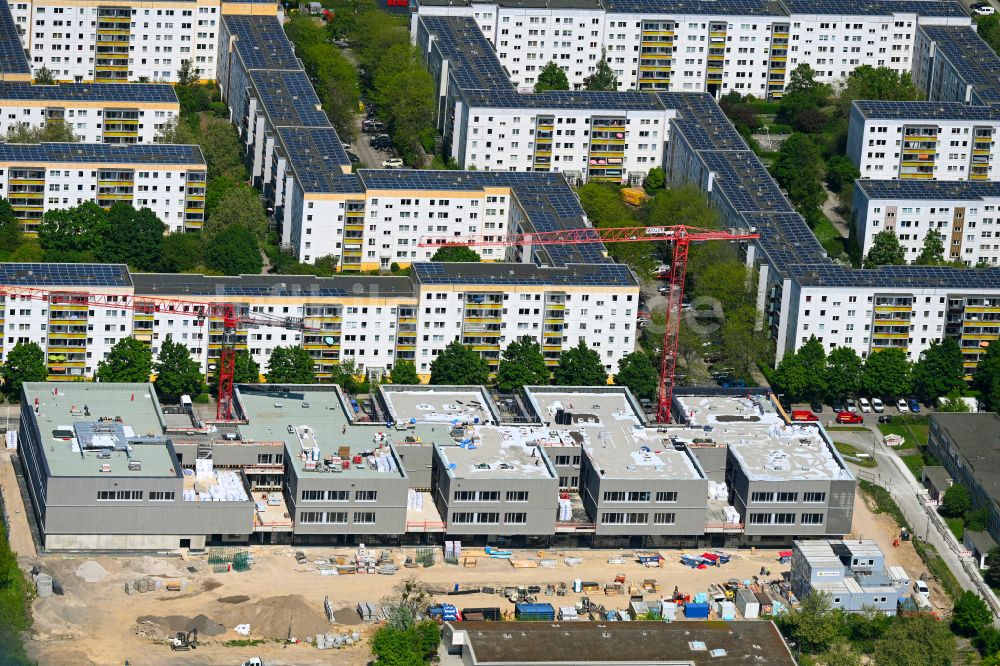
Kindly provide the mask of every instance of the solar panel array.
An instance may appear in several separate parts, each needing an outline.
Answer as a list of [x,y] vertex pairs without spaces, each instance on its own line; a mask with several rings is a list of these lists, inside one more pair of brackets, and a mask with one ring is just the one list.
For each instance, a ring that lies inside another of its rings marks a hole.
[[137,273],[132,275],[136,295],[193,297],[204,296],[251,297],[267,296],[300,298],[305,300],[311,297],[362,297],[366,295],[385,296],[414,296],[413,284],[410,279],[403,277],[378,277],[369,282],[353,277],[319,277],[308,275],[285,275],[275,276],[247,275],[228,277],[219,276]]
[[49,287],[54,286],[127,287],[132,285],[127,266],[119,264],[73,264],[51,263],[0,263],[0,285]]
[[229,34],[236,37],[235,48],[246,69],[298,69],[299,65],[292,46],[286,37],[283,28],[275,16],[223,15],[222,20]]
[[1000,181],[932,181],[910,180],[863,180],[857,180],[857,186],[870,199],[943,200],[976,201],[988,197],[1000,197]]
[[307,75],[302,70],[252,70],[249,75],[254,88],[253,96],[258,99],[273,127],[305,126],[330,127],[329,120],[320,106],[320,101]]
[[865,16],[889,16],[895,14],[916,14],[920,16],[966,18],[967,14],[959,3],[951,0],[781,0],[791,14],[815,14]]
[[339,179],[343,174],[340,166],[350,163],[345,150],[335,130],[331,127],[284,127],[277,130],[282,145],[287,156],[289,164],[306,192],[337,192]]
[[542,267],[526,264],[436,263],[413,263],[413,278],[423,285],[479,285],[568,286],[636,286],[636,280],[629,267],[619,264],[577,264],[564,267]]
[[603,92],[581,91],[547,91],[542,93],[522,94],[513,89],[491,89],[463,90],[465,100],[470,108],[509,108],[578,110],[617,111],[644,110],[657,111],[665,109],[655,94],[636,91]]
[[860,100],[853,102],[867,119],[923,120],[921,119],[946,120],[1000,121],[1000,109],[986,106],[973,106],[957,102],[929,101],[885,101]]
[[433,47],[448,64],[448,73],[458,90],[480,90],[493,91],[514,90],[506,70],[499,61],[492,46],[482,33],[473,19],[468,17],[428,16],[421,15],[420,20],[426,30],[434,36]]
[[85,83],[70,83],[54,85],[34,85],[28,82],[0,81],[0,100],[13,101],[41,100],[55,103],[88,102],[160,103],[169,104],[178,104],[178,99],[172,85],[166,84],[154,84],[132,83],[121,84]]
[[48,143],[34,144],[10,144],[0,142],[0,162],[8,163],[27,162],[68,162],[122,164],[175,165],[206,165],[200,146],[195,145],[153,144]]
[[966,26],[940,26],[924,25],[919,28],[935,43],[936,57],[943,56],[965,84],[973,87],[973,93],[981,103],[993,104],[1000,103],[1000,58],[977,33],[974,28]]
[[609,12],[663,14],[682,14],[752,16],[763,16],[784,15],[785,11],[778,3],[770,0],[675,0],[668,3],[661,0],[603,0],[602,4]]
[[895,266],[888,265],[873,269],[856,270],[831,262],[820,264],[796,265],[791,268],[798,282],[803,285],[838,287],[864,287],[889,290],[932,288],[974,290],[1000,289],[1000,268],[972,270],[942,266],[917,266],[913,265]]
[[9,74],[31,74],[31,69],[20,39],[18,30],[10,10],[9,3],[5,0],[0,3],[0,73]]

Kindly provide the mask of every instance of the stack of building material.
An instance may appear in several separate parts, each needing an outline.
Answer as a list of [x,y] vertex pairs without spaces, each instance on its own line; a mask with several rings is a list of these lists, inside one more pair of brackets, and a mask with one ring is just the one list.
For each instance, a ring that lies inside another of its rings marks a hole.
[[558,500],[559,506],[558,520],[561,522],[568,522],[572,520],[572,500],[561,498]]
[[559,609],[559,619],[562,621],[575,621],[580,619],[576,608],[572,606],[561,606]]
[[410,488],[408,492],[407,508],[411,510],[419,511],[423,509],[423,494]]

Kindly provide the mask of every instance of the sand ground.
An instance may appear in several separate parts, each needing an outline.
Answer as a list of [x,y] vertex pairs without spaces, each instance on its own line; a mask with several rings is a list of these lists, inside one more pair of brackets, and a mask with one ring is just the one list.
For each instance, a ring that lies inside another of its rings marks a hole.
[[[359,630],[366,636],[374,627],[362,624],[353,609],[359,601],[380,602],[407,576],[414,576],[443,592],[457,583],[463,588],[572,584],[575,578],[606,583],[623,573],[629,582],[652,578],[660,584],[662,592],[645,596],[648,602],[670,594],[675,586],[691,595],[732,578],[748,581],[768,566],[776,579],[789,569],[777,562],[777,550],[731,550],[732,561],[724,566],[695,571],[680,564],[680,551],[663,550],[665,560],[659,569],[640,566],[631,551],[587,550],[543,552],[542,557],[556,561],[556,567],[514,568],[508,561],[477,557],[475,568],[444,564],[440,560],[432,567],[402,570],[395,576],[369,575],[321,576],[316,560],[353,555],[353,550],[317,547],[305,549],[310,562],[297,565],[293,548],[280,546],[253,547],[254,563],[251,572],[214,574],[205,555],[167,557],[60,555],[35,555],[7,455],[0,458],[0,479],[12,518],[12,539],[24,567],[38,566],[62,583],[66,594],[33,600],[34,627],[26,646],[42,665],[129,664],[237,664],[258,655],[270,666],[285,664],[365,664],[369,657],[366,641],[346,649],[321,651],[309,644],[285,645],[281,639],[289,633],[302,640],[320,630],[345,635]],[[891,564],[904,566],[913,578],[926,570],[910,543],[891,545],[897,529],[890,518],[871,514],[860,498],[856,499],[853,536],[877,539]],[[202,645],[194,652],[173,652],[161,638],[181,625],[194,620],[201,628],[221,632],[213,636],[201,635]],[[462,607],[497,606],[512,612],[512,605],[498,594],[440,595],[436,598]],[[182,583],[181,592],[160,591],[126,595],[125,584],[142,577]],[[263,644],[243,647],[227,646],[226,641],[243,638],[232,629],[243,622],[252,625],[249,638],[266,640]],[[608,608],[626,608],[628,595],[590,594],[591,600]],[[566,597],[538,595],[538,601],[573,606],[581,596],[570,591]],[[341,624],[327,625],[323,605],[324,597],[329,597]],[[393,556],[401,563],[414,549],[393,549]],[[540,558],[538,551],[515,551],[515,558]],[[583,563],[570,567],[563,559],[568,556],[583,558]],[[932,583],[932,600],[943,600],[943,592]],[[622,556],[624,564],[609,564],[608,559]],[[466,548],[465,555],[482,551]]]

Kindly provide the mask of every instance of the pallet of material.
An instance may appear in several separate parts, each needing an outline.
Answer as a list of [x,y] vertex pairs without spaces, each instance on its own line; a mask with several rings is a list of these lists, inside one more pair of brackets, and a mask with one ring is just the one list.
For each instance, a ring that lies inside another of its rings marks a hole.
[[521,569],[532,568],[536,568],[539,566],[539,562],[537,560],[529,559],[510,559],[509,561],[513,568]]
[[463,566],[469,568],[474,568],[478,566],[478,559],[465,557],[463,560]]

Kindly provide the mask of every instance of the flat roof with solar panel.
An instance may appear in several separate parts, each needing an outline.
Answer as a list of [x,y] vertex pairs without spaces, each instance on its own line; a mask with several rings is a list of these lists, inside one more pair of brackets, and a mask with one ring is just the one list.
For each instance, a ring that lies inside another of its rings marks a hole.
[[852,269],[833,262],[793,266],[792,273],[799,284],[805,286],[846,287],[864,287],[882,289],[887,291],[926,288],[935,288],[973,290],[1000,290],[1000,268],[978,269],[941,266],[921,266],[911,265],[893,266],[887,265],[872,269]]
[[966,85],[972,86],[974,96],[980,104],[1000,104],[1000,58],[971,26],[950,26],[922,25],[918,28],[935,44],[935,57],[943,57]]
[[305,192],[328,192],[353,191],[353,180],[342,179],[343,171],[341,167],[351,165],[346,152],[335,130],[331,127],[279,127],[277,131],[289,163]]
[[308,77],[304,71],[284,70],[251,70],[250,77],[256,97],[270,120],[272,127],[290,127],[295,126],[330,127],[329,121]]
[[975,201],[990,197],[1000,197],[1000,181],[927,181],[902,179],[898,180],[876,180],[858,179],[855,186],[869,199],[943,200],[954,200]]
[[0,263],[0,284],[11,286],[36,287],[89,287],[93,288],[110,287],[131,287],[133,283],[127,266],[120,264],[76,264],[54,263]]
[[853,106],[868,120],[931,120],[954,121],[1000,121],[1000,109],[987,106],[972,106],[959,102],[927,101],[884,101],[858,100],[853,102]]
[[157,144],[50,143],[32,144],[20,144],[0,143],[0,162],[7,163],[29,162],[133,164],[168,165],[192,165],[205,166],[205,160],[200,147],[196,145]]
[[546,109],[571,110],[628,111],[634,110],[662,111],[663,107],[656,95],[647,92],[633,91],[600,92],[596,91],[548,91],[540,93],[521,94],[512,89],[493,90],[477,89],[464,92],[463,97],[470,107]]
[[299,63],[292,46],[286,36],[279,20],[273,16],[224,15],[221,20],[228,31],[235,39],[235,49],[247,70],[258,69],[300,69]]
[[109,102],[178,104],[178,99],[173,87],[168,84],[155,84],[133,83],[122,84],[112,83],[68,83],[53,85],[39,85],[26,82],[0,81],[0,100],[8,101],[22,101],[39,100],[49,102]]
[[448,60],[448,76],[453,79],[460,90],[479,90],[493,91],[514,90],[508,73],[497,57],[492,46],[482,33],[475,21],[469,17],[433,16],[421,15],[420,20],[433,38],[432,48],[436,50],[442,58]]
[[635,287],[639,284],[635,275],[627,266],[619,264],[574,264],[561,267],[547,267],[518,263],[499,264],[495,263],[427,262],[412,263],[412,276],[415,282],[424,285],[480,285],[487,288],[491,285],[546,286],[609,286]]
[[819,15],[874,16],[888,16],[898,14],[913,14],[930,17],[967,18],[967,14],[959,2],[948,0],[781,0],[783,5],[793,14]]
[[381,276],[360,280],[356,277],[339,276],[329,277],[320,277],[309,275],[268,275],[210,276],[195,274],[137,273],[131,275],[137,296],[188,297],[291,297],[305,299],[312,297],[414,297],[413,282],[407,277]]
[[18,29],[10,10],[9,3],[5,1],[0,4],[0,74],[18,74],[30,76],[32,71],[21,42]]

